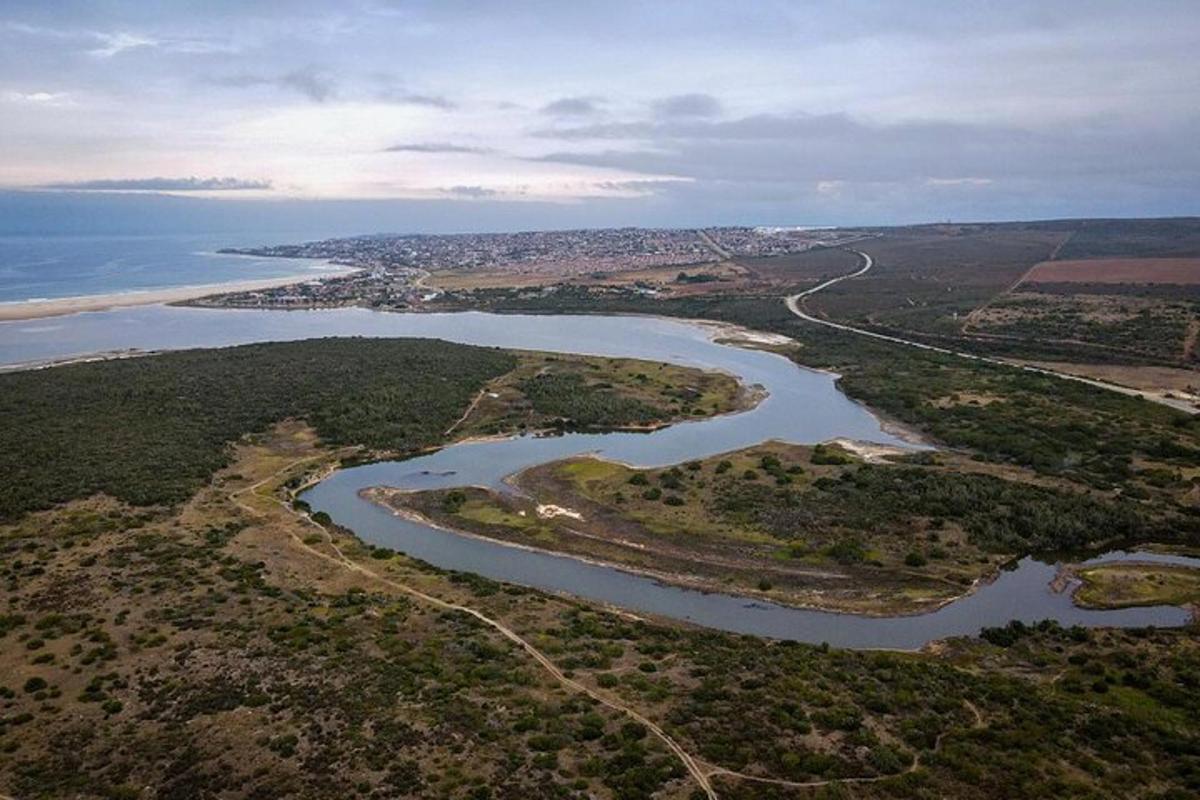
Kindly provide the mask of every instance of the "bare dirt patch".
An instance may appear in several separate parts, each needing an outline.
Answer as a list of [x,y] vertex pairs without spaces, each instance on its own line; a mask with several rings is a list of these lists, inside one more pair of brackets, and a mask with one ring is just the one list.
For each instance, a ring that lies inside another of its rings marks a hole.
[[1025,283],[1101,283],[1166,284],[1195,285],[1200,284],[1200,258],[1114,258],[1104,259],[1048,261],[1037,264],[1025,278]]

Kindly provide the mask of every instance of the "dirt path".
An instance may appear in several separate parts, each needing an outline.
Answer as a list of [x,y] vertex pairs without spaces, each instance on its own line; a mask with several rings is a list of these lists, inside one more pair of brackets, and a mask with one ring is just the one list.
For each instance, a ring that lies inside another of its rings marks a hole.
[[[502,623],[471,607],[446,601],[373,571],[347,557],[326,528],[294,509],[278,497],[259,494],[259,496],[276,503],[290,515],[299,519],[322,534],[333,554],[310,546],[295,530],[288,530],[294,545],[312,555],[396,590],[423,602],[445,610],[468,614],[496,631],[521,648],[561,685],[568,689],[588,696],[605,706],[623,714],[644,726],[658,737],[679,759],[710,800],[717,800],[718,796],[712,787],[708,774],[699,762],[658,725],[628,705],[566,676],[548,657],[527,640]],[[230,495],[230,500],[241,509],[255,517],[262,512],[241,500],[247,494],[257,494],[261,488],[287,472],[303,464],[328,457],[323,454],[295,460],[263,479]]]
[[[1037,262],[1028,268],[1015,282],[968,313],[961,328],[961,333],[967,335],[982,313],[994,303],[1015,291],[1021,284],[1025,282],[1041,262]],[[1054,261],[1061,250],[1073,236],[1075,232],[1071,231],[1063,237],[1049,254],[1045,260]]]
[[465,422],[475,409],[481,400],[487,395],[489,388],[485,385],[476,395],[461,417],[456,420],[452,425],[443,432],[443,436],[448,436],[460,425]]
[[[970,334],[970,330],[977,321],[980,315],[996,302],[1008,296],[1027,280],[1031,273],[1037,268],[1038,264],[1034,264],[1025,271],[1011,284],[979,306],[971,310],[966,316],[961,327],[961,334],[966,335]],[[1065,240],[1058,245],[1050,256],[1051,260],[1065,242]]]

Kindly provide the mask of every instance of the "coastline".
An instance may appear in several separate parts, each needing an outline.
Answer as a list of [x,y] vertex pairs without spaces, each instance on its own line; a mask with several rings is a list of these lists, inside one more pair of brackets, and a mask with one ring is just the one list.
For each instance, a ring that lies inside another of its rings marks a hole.
[[120,307],[173,303],[224,293],[255,291],[334,277],[341,277],[358,272],[358,268],[347,267],[322,271],[267,278],[128,291],[115,293],[32,300],[0,302],[0,322],[29,320],[95,311],[102,311]]

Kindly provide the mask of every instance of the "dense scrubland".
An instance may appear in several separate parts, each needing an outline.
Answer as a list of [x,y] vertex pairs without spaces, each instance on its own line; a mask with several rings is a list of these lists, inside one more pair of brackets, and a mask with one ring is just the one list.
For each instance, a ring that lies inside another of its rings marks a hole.
[[[1194,631],[1101,631],[1015,624],[918,654],[855,652],[704,631],[635,619],[469,575],[440,572],[384,549],[365,547],[344,532],[301,524],[271,497],[305,470],[279,472],[281,466],[324,453],[314,436],[294,427],[238,446],[233,463],[190,501],[171,511],[137,509],[104,500],[78,502],[0,527],[5,606],[0,611],[0,788],[15,796],[134,797],[149,785],[158,796],[495,798],[697,798],[702,796],[675,756],[640,723],[552,680],[527,654],[477,619],[430,605],[395,588],[402,584],[478,609],[532,642],[572,679],[646,716],[704,764],[720,797],[804,797],[849,791],[868,797],[917,798],[980,796],[1187,797],[1200,790],[1200,734],[1196,728],[1200,654]],[[819,783],[799,790],[748,778]],[[364,571],[348,571],[341,556]]]
[[731,375],[637,360],[594,357],[551,355],[538,356],[526,355],[517,369],[507,374],[499,383],[498,391],[513,393],[522,399],[532,413],[530,420],[500,417],[493,425],[511,430],[515,427],[571,429],[650,428],[672,420],[709,416],[734,410],[751,402],[752,398]]
[[[461,423],[466,433],[495,433],[547,427],[646,425],[731,410],[739,401],[738,383],[728,376],[629,360],[519,353],[420,339],[355,339],[258,344],[217,350],[194,350],[102,363],[81,364],[0,375],[0,507],[0,519],[13,519],[26,512],[99,492],[140,506],[184,501],[228,461],[230,442],[290,417],[309,421],[328,445],[356,445],[378,453],[405,453],[443,443],[445,431]],[[476,406],[470,419],[458,419],[485,386],[507,394]]]
[[228,443],[286,418],[307,418],[330,444],[359,444],[377,450],[404,451],[435,444],[484,382],[515,367],[516,357],[502,351],[427,340],[332,339],[304,342],[258,344],[224,349],[185,351],[103,363],[82,364],[0,375],[0,470],[6,478],[0,486],[0,518],[12,519],[23,513],[99,492],[139,505],[179,502],[189,497],[229,460]]
[[[204,490],[179,513],[146,514],[117,504],[91,502],[29,517],[17,526],[0,527],[3,591],[0,631],[0,791],[22,798],[77,797],[410,797],[478,800],[525,797],[644,797],[680,785],[683,767],[645,728],[601,705],[563,689],[502,636],[466,614],[446,612],[338,575],[295,545],[277,519],[245,516],[222,492]],[[257,478],[269,462],[239,462],[236,467]],[[452,588],[445,575],[421,574]]]

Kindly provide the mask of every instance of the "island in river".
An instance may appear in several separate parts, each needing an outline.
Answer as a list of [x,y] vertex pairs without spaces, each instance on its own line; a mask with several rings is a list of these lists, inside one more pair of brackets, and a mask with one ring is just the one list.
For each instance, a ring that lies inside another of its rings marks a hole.
[[502,541],[617,565],[672,583],[706,590],[757,596],[782,604],[879,615],[924,613],[958,599],[992,578],[1004,565],[1031,552],[1058,552],[1130,541],[1171,541],[1190,523],[1176,514],[1145,515],[1124,503],[1074,491],[1020,470],[992,468],[958,455],[874,448],[869,463],[841,444],[797,445],[769,442],[746,449],[654,469],[640,469],[588,456],[529,467],[507,479],[505,491],[469,487],[414,491],[377,487],[363,491],[365,498],[446,527]]

